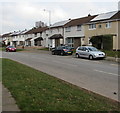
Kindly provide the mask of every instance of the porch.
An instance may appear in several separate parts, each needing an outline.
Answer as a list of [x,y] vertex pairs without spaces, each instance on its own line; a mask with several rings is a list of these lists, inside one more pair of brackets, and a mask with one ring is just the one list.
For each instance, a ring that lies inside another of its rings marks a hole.
[[63,45],[63,36],[60,34],[54,34],[56,35],[51,35],[53,36],[49,37],[50,41],[50,46],[53,47],[57,47],[61,45]]

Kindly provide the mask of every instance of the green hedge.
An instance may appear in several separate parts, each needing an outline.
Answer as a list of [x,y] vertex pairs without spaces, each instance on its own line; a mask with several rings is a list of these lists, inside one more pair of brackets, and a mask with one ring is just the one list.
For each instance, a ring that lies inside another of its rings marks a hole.
[[114,49],[113,48],[113,36],[111,35],[103,35],[99,36],[93,36],[90,40],[91,43],[92,41],[93,46],[99,49],[110,50]]

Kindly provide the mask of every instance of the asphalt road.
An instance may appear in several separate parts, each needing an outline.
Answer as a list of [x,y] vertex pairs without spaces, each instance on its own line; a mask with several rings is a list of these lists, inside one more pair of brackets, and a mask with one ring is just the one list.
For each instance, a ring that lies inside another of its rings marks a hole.
[[120,77],[118,74],[118,64],[113,62],[97,60],[92,60],[92,61],[85,59],[78,58],[74,58],[70,56],[61,56],[53,55],[46,53],[33,53],[27,52],[29,53],[21,52],[7,52],[9,53],[3,52],[2,55],[2,57],[8,58],[13,60],[18,61],[29,66],[41,71],[49,74],[61,79],[78,86],[94,92],[109,98],[119,101],[118,94],[120,97],[118,90],[118,78],[120,78]]

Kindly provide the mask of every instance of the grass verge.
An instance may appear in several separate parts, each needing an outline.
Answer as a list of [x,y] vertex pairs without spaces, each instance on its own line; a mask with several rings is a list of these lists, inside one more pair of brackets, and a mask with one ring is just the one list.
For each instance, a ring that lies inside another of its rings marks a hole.
[[0,57],[0,83],[2,80],[2,59]]
[[49,48],[41,48],[37,49],[40,50],[49,51]]
[[2,75],[3,84],[8,88],[15,99],[19,107],[22,111],[117,111],[118,109],[118,103],[110,100],[98,95],[88,92],[70,84],[51,76],[42,72],[36,70],[27,66],[8,59],[3,59],[2,61],[3,77]]

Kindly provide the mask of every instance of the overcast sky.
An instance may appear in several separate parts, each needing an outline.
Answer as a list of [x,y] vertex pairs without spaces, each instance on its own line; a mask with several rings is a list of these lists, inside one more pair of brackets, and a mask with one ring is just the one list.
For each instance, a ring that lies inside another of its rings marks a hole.
[[[78,18],[86,16],[90,13],[91,15],[109,12],[118,10],[118,4],[119,0],[44,0],[44,3],[43,0],[18,0],[20,1],[14,0],[1,0],[0,3],[0,23],[2,23],[0,27],[0,34],[19,30],[29,29],[35,26],[35,22],[38,21],[42,21],[48,24],[49,22],[49,16],[48,9],[51,13],[51,24],[55,23],[56,22],[66,20],[70,18],[72,19],[74,18]],[[48,11],[44,11],[45,8]]]

